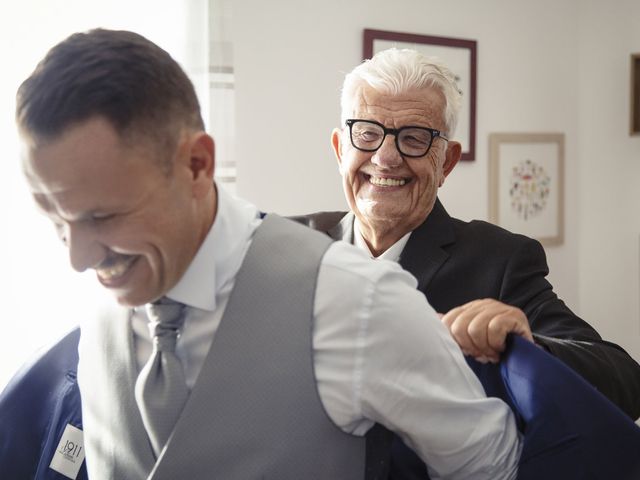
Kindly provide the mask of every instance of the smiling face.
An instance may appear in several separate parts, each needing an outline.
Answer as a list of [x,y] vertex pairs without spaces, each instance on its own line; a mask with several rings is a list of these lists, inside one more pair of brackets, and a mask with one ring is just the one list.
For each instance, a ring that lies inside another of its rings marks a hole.
[[[194,136],[182,139],[174,156],[172,171],[168,174],[154,155],[156,151],[145,142],[132,145],[124,142],[106,120],[95,118],[70,127],[52,141],[39,145],[27,145],[23,167],[33,197],[45,215],[50,218],[68,249],[71,266],[79,272],[93,267],[100,283],[112,292],[123,306],[141,305],[159,298],[177,283],[187,268],[213,221],[215,209],[215,196],[213,184],[213,144],[207,136]],[[209,166],[202,162],[203,151],[210,147],[211,155]]]
[[[364,152],[352,147],[348,128],[333,131],[332,142],[343,179],[343,187],[348,204],[359,220],[362,232],[374,255],[381,253],[403,236],[421,224],[431,212],[436,199],[437,191],[460,158],[460,146],[457,142],[436,138],[426,156],[415,158],[404,158],[397,150],[394,137],[389,134],[376,152]],[[395,95],[379,92],[365,83],[356,90],[350,111],[346,114],[351,118],[377,121],[388,128],[400,128],[406,126],[416,126],[433,128],[446,133],[443,114],[445,105],[444,95],[433,87]]]

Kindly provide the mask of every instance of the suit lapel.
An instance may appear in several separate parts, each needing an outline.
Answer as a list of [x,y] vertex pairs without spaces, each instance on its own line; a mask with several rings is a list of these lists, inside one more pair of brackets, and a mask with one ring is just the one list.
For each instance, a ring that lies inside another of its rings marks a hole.
[[451,219],[440,202],[436,200],[433,210],[422,224],[414,230],[401,254],[399,261],[400,265],[415,276],[418,281],[418,289],[424,292],[435,274],[448,259],[449,255],[442,247],[455,242],[455,235],[451,223]]
[[[437,199],[433,209],[424,223],[414,230],[401,254],[399,261],[400,265],[415,276],[418,281],[418,289],[424,291],[436,273],[450,256],[442,247],[455,242],[455,234],[451,223],[451,219],[439,200]],[[354,230],[353,226],[355,217],[353,213],[349,212],[333,227],[326,232],[334,240],[342,240],[354,244]]]

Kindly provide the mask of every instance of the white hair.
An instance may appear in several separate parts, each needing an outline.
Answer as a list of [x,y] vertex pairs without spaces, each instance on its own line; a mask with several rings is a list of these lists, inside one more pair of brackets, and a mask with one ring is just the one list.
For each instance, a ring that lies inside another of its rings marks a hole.
[[461,102],[461,94],[456,83],[455,76],[447,66],[436,57],[426,57],[415,50],[391,48],[378,53],[370,59],[363,62],[346,75],[343,85],[341,97],[341,120],[343,124],[352,114],[353,98],[359,86],[364,82],[378,91],[394,95],[406,93],[410,91],[433,87],[441,91],[445,99],[444,119],[446,128],[446,135],[451,136],[455,133]]

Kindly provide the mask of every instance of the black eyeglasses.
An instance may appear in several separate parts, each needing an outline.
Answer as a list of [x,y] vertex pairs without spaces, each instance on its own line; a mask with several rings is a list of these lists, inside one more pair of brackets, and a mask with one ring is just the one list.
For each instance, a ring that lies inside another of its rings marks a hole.
[[424,156],[428,153],[435,138],[439,137],[448,142],[448,138],[444,137],[440,131],[432,128],[413,126],[404,126],[398,129],[388,128],[378,122],[370,120],[352,119],[347,119],[345,123],[349,127],[351,143],[357,150],[368,152],[373,152],[378,150],[382,145],[387,135],[391,134],[395,136],[395,145],[401,155],[408,157],[420,157]]

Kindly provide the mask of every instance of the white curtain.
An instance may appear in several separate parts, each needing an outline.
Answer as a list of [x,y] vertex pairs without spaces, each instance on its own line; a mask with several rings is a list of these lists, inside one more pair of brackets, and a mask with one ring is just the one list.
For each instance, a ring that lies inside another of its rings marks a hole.
[[235,172],[231,148],[233,136],[233,67],[228,33],[223,27],[230,15],[230,6],[223,0],[111,0],[107,2],[95,0],[24,0],[4,5],[0,23],[0,56],[3,60],[3,73],[0,77],[0,134],[4,156],[0,164],[0,177],[3,187],[0,194],[0,217],[3,221],[0,237],[0,383],[1,390],[13,373],[41,346],[51,343],[78,324],[87,313],[112,300],[99,286],[92,271],[77,275],[69,266],[66,250],[59,243],[49,222],[38,214],[29,195],[20,170],[19,147],[13,119],[15,91],[20,83],[33,69],[49,48],[72,33],[97,27],[133,30],[146,36],[170,52],[185,68],[193,80],[202,104],[205,121],[216,138],[218,171],[221,180],[234,188]]
[[234,194],[236,191],[235,126],[235,89],[232,34],[231,30],[232,0],[210,0],[209,5],[209,47],[210,45],[208,70],[209,88],[209,112],[210,130],[214,137],[216,145],[216,180]]

